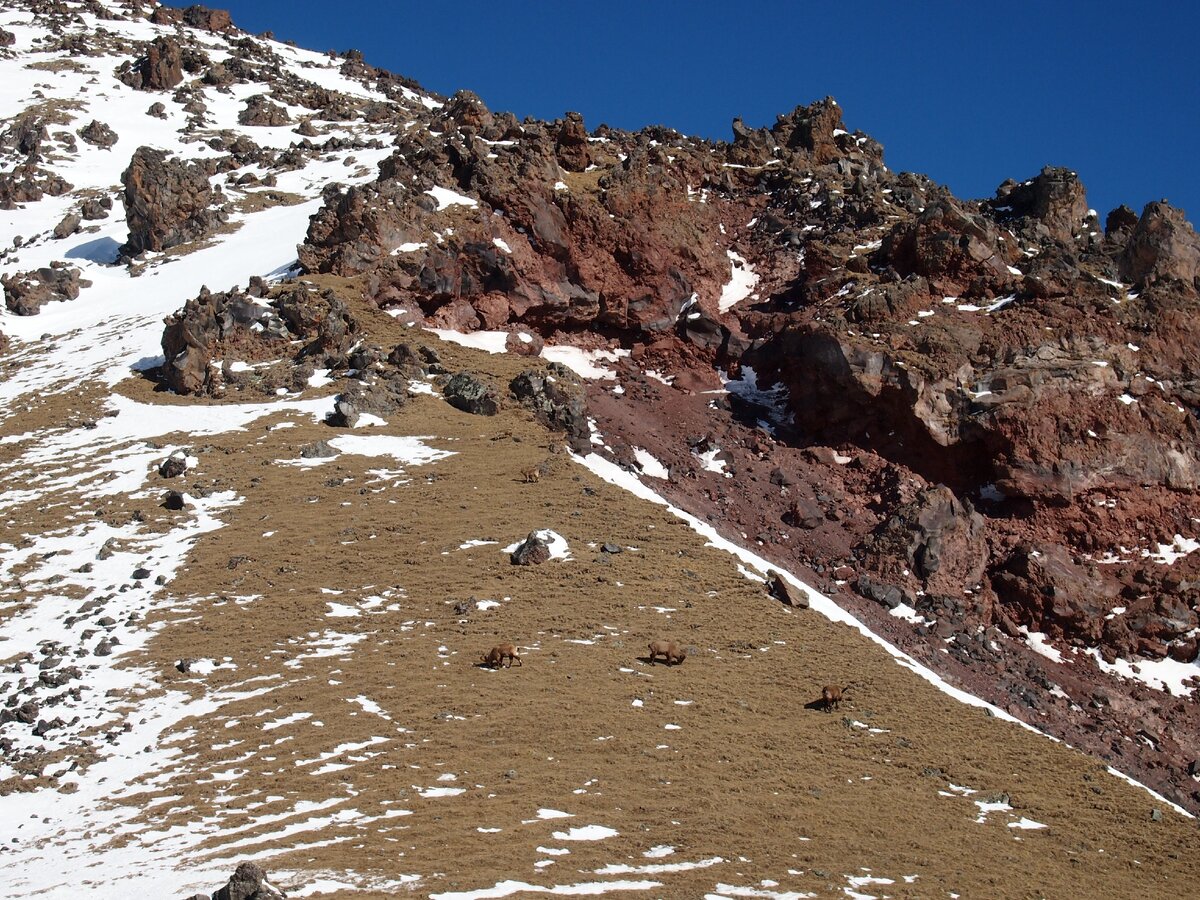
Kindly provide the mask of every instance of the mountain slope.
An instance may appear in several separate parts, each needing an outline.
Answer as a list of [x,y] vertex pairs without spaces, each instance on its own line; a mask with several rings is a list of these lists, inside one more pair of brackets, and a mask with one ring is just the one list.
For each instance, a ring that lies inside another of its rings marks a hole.
[[[724,315],[781,275],[756,255],[716,240],[763,211],[720,176],[748,172],[761,137],[745,131],[730,149],[687,144],[676,158],[697,172],[664,176],[677,134],[588,135],[574,118],[552,127],[496,117],[465,93],[447,102],[352,57],[334,59],[239,33],[220,13],[115,3],[4,2],[0,26],[14,38],[3,65],[6,171],[5,252],[8,352],[0,358],[2,522],[0,864],[9,897],[212,891],[242,858],[258,860],[290,894],[476,897],[538,892],[700,896],[1131,894],[1189,890],[1195,823],[1094,760],[939,690],[936,676],[862,634],[852,618],[792,578],[811,609],[782,605],[763,590],[766,560],[732,556],[697,520],[640,498],[650,487],[705,515],[690,481],[772,484],[719,432],[691,445],[713,470],[689,480],[668,452],[720,424],[794,479],[800,452],[738,422],[740,398],[783,401],[783,391],[753,393],[752,325]],[[781,139],[835,169],[846,143],[825,103]],[[540,565],[514,566],[507,547],[548,528],[556,553]],[[511,639],[524,665],[495,672],[477,665],[480,653]],[[690,648],[683,666],[652,664],[644,647],[663,636]],[[883,464],[846,452],[821,463],[886,480]],[[818,709],[822,685],[854,683],[837,712]],[[712,519],[728,538],[754,502],[744,501]],[[725,395],[712,364],[742,365]],[[653,479],[653,456],[673,463],[673,479]],[[851,482],[831,502],[856,515]],[[868,163],[881,151],[851,135]],[[504,335],[457,333],[506,325]]]

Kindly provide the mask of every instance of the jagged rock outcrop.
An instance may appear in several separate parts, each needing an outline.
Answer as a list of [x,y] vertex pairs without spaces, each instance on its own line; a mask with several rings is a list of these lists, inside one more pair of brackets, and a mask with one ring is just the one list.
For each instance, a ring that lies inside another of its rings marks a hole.
[[1047,166],[1034,178],[1024,182],[1007,181],[999,187],[995,198],[987,204],[997,221],[1018,230],[1032,241],[1051,240],[1070,245],[1085,229],[1085,223],[1089,210],[1083,185],[1074,171]]
[[911,221],[897,224],[884,240],[881,252],[882,258],[902,276],[917,275],[930,279],[943,294],[981,296],[989,288],[993,291],[1006,289],[1012,279],[1008,267],[1020,257],[1019,249],[1003,236],[992,222],[980,215],[968,212],[951,199],[933,202]]
[[566,432],[568,445],[574,452],[586,454],[591,450],[585,393],[581,380],[569,369],[557,363],[551,363],[544,372],[532,369],[523,372],[512,380],[509,387],[512,394],[522,405],[530,409],[538,420],[548,427]]
[[129,226],[129,238],[121,251],[127,256],[134,256],[145,251],[160,251],[204,237],[224,219],[223,212],[213,208],[215,196],[208,179],[210,173],[198,163],[170,158],[165,151],[143,146],[138,148],[122,176],[124,205]]
[[164,36],[160,36],[148,44],[145,55],[133,62],[124,65],[117,71],[117,77],[124,83],[137,90],[168,90],[180,84],[183,79],[183,58],[180,46],[174,39]]
[[1120,272],[1123,279],[1142,287],[1168,282],[1179,287],[1195,291],[1200,290],[1200,238],[1182,212],[1161,201],[1148,203],[1130,235],[1119,261]]
[[282,341],[291,337],[283,321],[272,309],[262,306],[246,295],[236,291],[212,293],[205,289],[181,310],[166,319],[162,345],[165,360],[162,371],[163,383],[179,394],[218,394],[223,386],[221,372],[212,365],[219,346],[226,352],[240,353],[238,359],[256,355],[253,348],[264,340]]
[[166,25],[184,25],[217,33],[224,33],[236,30],[229,13],[225,10],[211,9],[201,5],[193,5],[183,9],[161,6],[156,7],[151,14],[150,21],[155,24]]
[[239,124],[250,126],[281,126],[290,124],[292,120],[286,109],[270,101],[265,95],[257,94],[247,99],[245,108],[240,112],[238,118]]
[[78,297],[81,288],[90,286],[92,282],[80,278],[80,270],[60,261],[55,261],[49,266],[32,271],[0,276],[7,308],[16,315],[24,316],[37,315],[46,302],[72,300]]
[[105,123],[94,120],[86,126],[78,130],[79,137],[88,143],[106,149],[113,147],[118,141],[118,135]]

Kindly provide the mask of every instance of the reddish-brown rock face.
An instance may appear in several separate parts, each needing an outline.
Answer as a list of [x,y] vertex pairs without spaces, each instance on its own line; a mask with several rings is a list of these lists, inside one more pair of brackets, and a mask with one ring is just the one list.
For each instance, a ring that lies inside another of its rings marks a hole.
[[[1017,714],[1057,717],[1059,733],[1100,753],[1138,720],[1119,685],[1092,660],[1195,659],[1200,553],[1174,562],[1168,584],[1159,545],[1198,534],[1200,240],[1179,211],[1151,203],[1139,218],[1123,207],[1108,216],[1103,233],[1075,173],[1050,167],[1025,182],[1008,181],[986,201],[962,201],[922,176],[888,172],[878,143],[844,127],[840,107],[828,98],[755,130],[736,120],[728,145],[697,141],[664,129],[589,132],[576,114],[549,125],[489,112],[476,95],[462,93],[403,135],[373,184],[329,195],[299,254],[309,271],[361,276],[374,303],[420,310],[428,324],[461,329],[535,330],[548,339],[629,349],[619,371],[625,393],[590,390],[590,410],[618,460],[635,466],[633,446],[651,450],[669,469],[663,490],[684,508],[712,518],[780,564],[802,571],[889,636]],[[1077,651],[1073,685],[1111,698],[1101,706],[1060,705],[1030,673],[1027,631]],[[1177,758],[1150,779],[1177,801],[1200,807]],[[1175,731],[1200,740],[1200,718],[1174,712]],[[913,625],[885,614],[902,603],[912,610]],[[675,376],[670,388],[643,377],[651,369]],[[709,395],[732,376],[731,396]],[[698,464],[705,453],[725,467]]]

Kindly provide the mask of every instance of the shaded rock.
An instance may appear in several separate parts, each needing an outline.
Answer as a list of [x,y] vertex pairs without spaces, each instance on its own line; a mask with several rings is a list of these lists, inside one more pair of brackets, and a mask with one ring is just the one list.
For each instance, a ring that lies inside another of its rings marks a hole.
[[1122,204],[1109,212],[1105,221],[1105,235],[1111,239],[1118,240],[1126,240],[1137,224],[1139,220],[1137,213],[1126,205]]
[[283,126],[291,123],[291,118],[285,108],[273,103],[264,95],[258,94],[247,99],[245,108],[239,112],[238,119],[239,124],[250,126]]
[[535,531],[530,533],[524,541],[510,554],[511,564],[524,566],[541,564],[550,559],[550,544],[537,533],[539,532]]
[[285,897],[284,893],[270,884],[262,867],[252,862],[241,862],[226,885],[213,893],[212,900],[278,900]]
[[149,44],[145,55],[132,63],[127,63],[118,68],[117,78],[130,87],[140,90],[165,90],[173,88],[183,81],[182,54],[179,44],[171,38],[161,35]]
[[93,121],[83,128],[79,129],[77,133],[85,142],[108,150],[118,142],[119,136],[108,125],[97,120]]
[[185,508],[186,504],[186,498],[184,494],[177,490],[171,490],[166,493],[163,498],[162,507],[170,511],[179,511]]
[[443,388],[443,398],[456,408],[475,415],[495,416],[500,411],[500,396],[494,385],[474,373],[460,372],[450,377]]
[[527,370],[513,379],[509,386],[510,391],[521,405],[531,410],[539,421],[548,427],[566,432],[570,448],[577,453],[590,453],[590,434],[587,418],[586,393],[581,380],[573,371],[558,363],[550,363],[544,372],[536,369]]
[[168,158],[167,152],[143,146],[137,149],[122,177],[124,188],[123,197],[129,228],[129,239],[121,251],[128,256],[134,256],[146,250],[160,251],[203,237],[224,220],[222,211],[210,208],[214,198],[207,171],[200,164]]
[[163,119],[167,119],[166,106],[161,102],[154,102],[147,110],[146,114],[152,117]]
[[178,477],[184,474],[187,470],[188,466],[186,456],[182,454],[178,453],[169,457],[161,463],[158,470],[160,477],[169,479]]
[[80,278],[80,269],[69,267],[66,263],[55,261],[49,266],[33,271],[0,276],[8,309],[18,316],[36,315],[45,302],[72,300],[78,297],[81,288],[90,287],[92,282]]

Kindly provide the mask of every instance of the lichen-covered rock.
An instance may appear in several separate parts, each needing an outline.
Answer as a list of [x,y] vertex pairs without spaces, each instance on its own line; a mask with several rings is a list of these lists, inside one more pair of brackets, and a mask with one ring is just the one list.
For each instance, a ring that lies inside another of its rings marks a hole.
[[499,392],[487,378],[473,373],[461,372],[450,377],[442,389],[444,399],[456,408],[474,415],[492,416],[500,412],[501,404]]
[[575,373],[558,363],[552,363],[543,371],[535,369],[526,370],[511,381],[509,388],[515,398],[524,406],[532,411],[537,419],[548,427],[566,432],[570,448],[579,453],[587,453],[591,450],[585,391],[581,381]]

